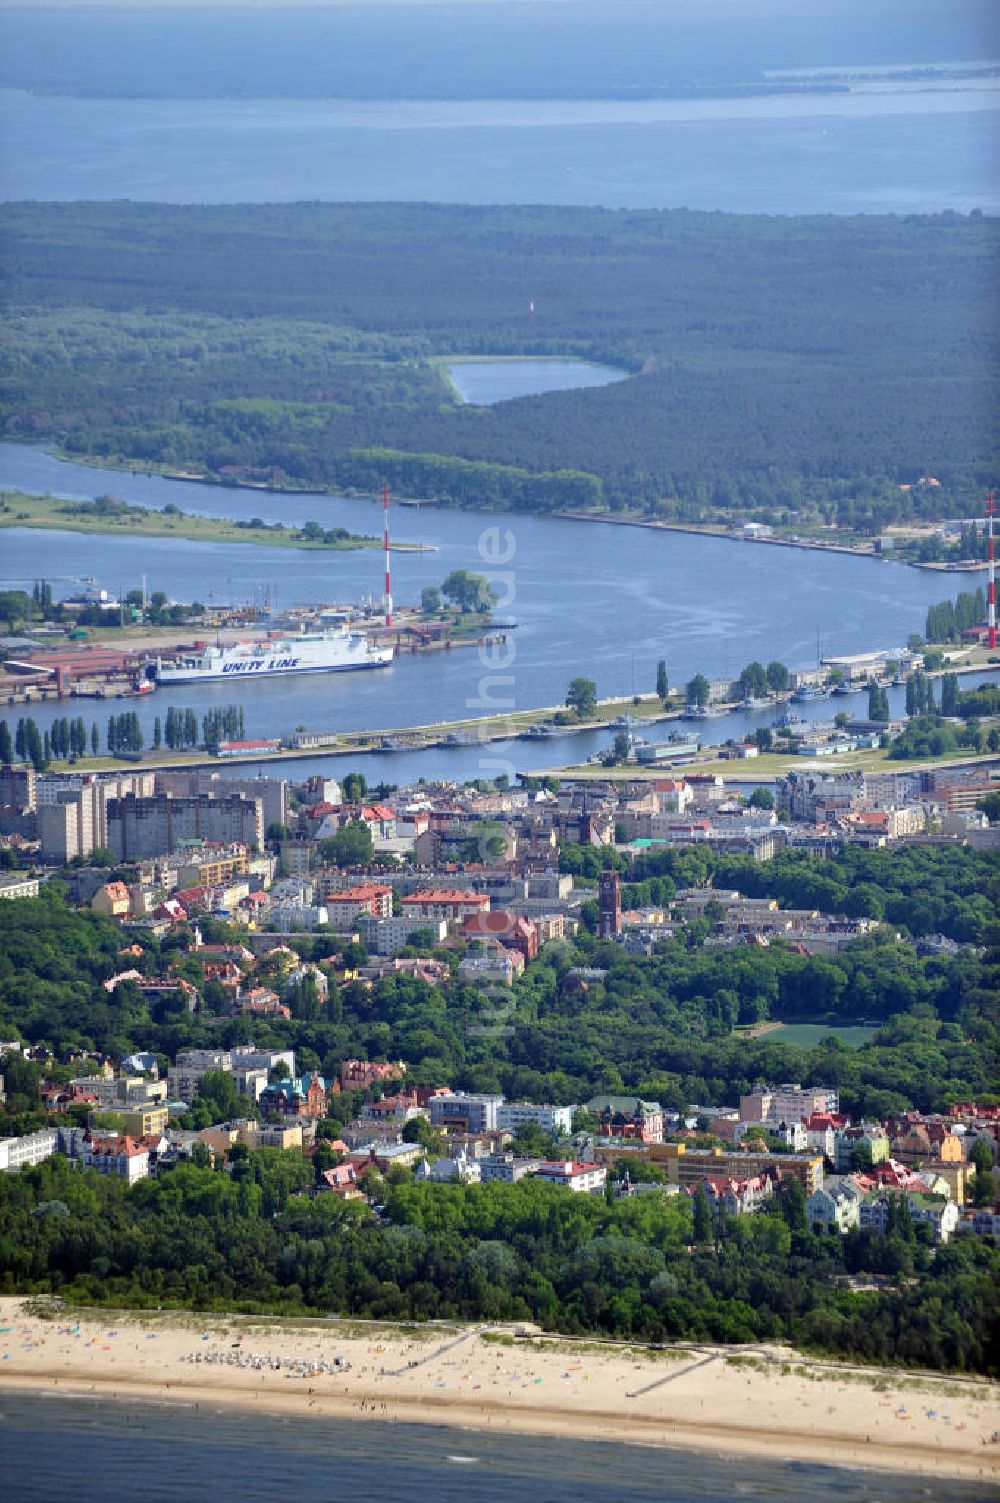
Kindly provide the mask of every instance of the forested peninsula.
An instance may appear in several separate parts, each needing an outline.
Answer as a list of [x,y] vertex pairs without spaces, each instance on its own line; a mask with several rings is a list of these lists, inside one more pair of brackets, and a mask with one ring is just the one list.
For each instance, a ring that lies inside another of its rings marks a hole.
[[[205,207],[50,203],[7,206],[0,283],[7,309],[0,423],[8,439],[52,443],[79,457],[267,484],[367,491],[387,480],[398,494],[457,506],[640,512],[690,522],[745,515],[785,518],[791,512],[867,529],[965,504],[997,474],[997,351],[989,317],[1000,243],[996,223],[979,215],[776,218],[688,212],[386,204]],[[456,355],[580,356],[626,369],[631,378],[606,387],[517,399],[487,409],[462,405],[441,372],[441,361]]]

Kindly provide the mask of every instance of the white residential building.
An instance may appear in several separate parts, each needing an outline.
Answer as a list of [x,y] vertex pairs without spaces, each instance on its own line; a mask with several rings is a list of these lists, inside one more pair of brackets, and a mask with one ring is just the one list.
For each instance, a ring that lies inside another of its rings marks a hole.
[[792,1152],[804,1152],[809,1146],[809,1135],[802,1121],[783,1122],[771,1129],[775,1137],[781,1138],[786,1148]]
[[571,1133],[573,1114],[578,1108],[570,1106],[539,1105],[521,1102],[504,1102],[496,1108],[496,1125],[498,1129],[514,1132],[522,1125],[530,1122],[536,1124],[542,1131],[554,1134]]
[[828,1159],[832,1161],[835,1155],[836,1147],[836,1134],[834,1128],[828,1127],[806,1128],[806,1146],[814,1152],[821,1153]]
[[498,1153],[480,1159],[481,1182],[486,1183],[496,1181],[510,1183],[516,1183],[539,1169],[542,1161],[528,1158],[518,1158],[512,1153]]
[[295,1057],[294,1051],[290,1049],[285,1050],[261,1048],[249,1044],[234,1047],[231,1052],[232,1068],[237,1071],[263,1070],[269,1073],[275,1069],[278,1064],[285,1064],[290,1078],[296,1078]]
[[447,921],[428,918],[360,916],[356,921],[356,926],[362,939],[371,951],[379,955],[392,955],[408,944],[412,933],[419,931],[432,931],[435,944],[442,943],[447,938],[448,930]]
[[415,1174],[416,1179],[437,1183],[479,1183],[482,1177],[480,1160],[468,1157],[464,1152],[456,1157],[443,1157],[430,1162],[425,1158],[416,1165]]
[[0,1172],[16,1172],[22,1168],[39,1164],[50,1157],[57,1151],[58,1133],[54,1130],[42,1130],[25,1136],[0,1139]]
[[150,1154],[145,1142],[126,1136],[115,1136],[95,1138],[85,1143],[82,1156],[83,1167],[92,1168],[102,1173],[117,1175],[131,1184],[148,1176],[150,1171]]
[[320,926],[330,923],[329,911],[326,906],[292,902],[277,902],[272,904],[268,916],[269,924],[274,931],[282,933],[301,932],[311,932]]
[[567,1160],[543,1162],[536,1171],[537,1177],[551,1184],[558,1184],[578,1193],[602,1193],[607,1183],[607,1168],[602,1165]]

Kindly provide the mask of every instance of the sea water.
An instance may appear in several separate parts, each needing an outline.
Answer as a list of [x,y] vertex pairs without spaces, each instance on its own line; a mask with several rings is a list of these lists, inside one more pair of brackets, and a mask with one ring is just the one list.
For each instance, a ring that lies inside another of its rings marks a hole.
[[504,1433],[501,1414],[478,1430],[390,1423],[365,1419],[283,1418],[221,1407],[146,1403],[5,1393],[0,1396],[0,1489],[6,1502],[71,1498],[77,1503],[269,1503],[277,1499],[308,1499],[310,1503],[382,1503],[391,1498],[426,1498],[438,1503],[591,1503],[730,1503],[735,1498],[776,1503],[910,1503],[985,1503],[1000,1496],[992,1486],[792,1462],[751,1460],[647,1446]]

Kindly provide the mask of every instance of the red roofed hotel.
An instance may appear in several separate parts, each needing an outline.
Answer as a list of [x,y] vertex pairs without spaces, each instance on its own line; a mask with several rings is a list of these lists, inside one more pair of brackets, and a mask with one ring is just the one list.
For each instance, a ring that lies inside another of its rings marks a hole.
[[443,889],[424,889],[402,899],[403,912],[408,916],[416,914],[422,917],[452,921],[463,920],[466,916],[488,912],[490,907],[489,895],[469,890],[447,888]]
[[362,915],[383,918],[392,917],[392,888],[385,885],[369,883],[336,891],[327,898],[326,904],[331,924],[352,923]]

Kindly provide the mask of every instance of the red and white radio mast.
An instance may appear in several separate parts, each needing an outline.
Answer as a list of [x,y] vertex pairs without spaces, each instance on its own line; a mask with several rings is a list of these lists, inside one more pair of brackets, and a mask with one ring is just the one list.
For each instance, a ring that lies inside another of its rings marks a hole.
[[385,592],[386,627],[391,627],[393,606],[391,582],[390,551],[389,517],[390,495],[388,485],[384,485],[382,498],[384,517]]
[[994,494],[992,490],[988,493],[986,514],[987,519],[988,562],[987,611],[988,635],[988,645],[991,650],[995,649],[997,637],[994,546],[994,531],[993,520],[995,513]]

